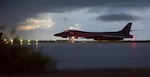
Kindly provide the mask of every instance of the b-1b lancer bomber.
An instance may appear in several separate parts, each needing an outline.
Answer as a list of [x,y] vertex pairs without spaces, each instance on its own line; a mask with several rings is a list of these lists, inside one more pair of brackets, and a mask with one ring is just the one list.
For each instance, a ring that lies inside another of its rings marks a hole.
[[130,34],[131,29],[130,31],[132,24],[130,21],[122,30],[114,32],[88,32],[76,30],[67,30],[63,32],[55,34],[54,36],[56,36],[64,38],[68,38],[69,36],[69,38],[68,42],[73,43],[75,42],[75,39],[80,38],[78,37],[84,38],[98,40],[123,40],[125,38],[132,38],[135,36],[131,35]]

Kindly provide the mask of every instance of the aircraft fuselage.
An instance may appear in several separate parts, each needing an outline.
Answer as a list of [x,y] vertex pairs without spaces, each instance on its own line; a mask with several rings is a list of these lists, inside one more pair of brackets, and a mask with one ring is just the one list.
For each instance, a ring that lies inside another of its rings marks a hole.
[[64,38],[65,38],[69,37],[69,41],[74,41],[75,38],[79,38],[80,37],[89,39],[100,40],[123,40],[125,38],[134,38],[132,37],[134,36],[129,34],[132,23],[128,23],[122,30],[114,32],[90,32],[75,30],[67,30],[63,32],[55,34],[54,36],[58,36]]

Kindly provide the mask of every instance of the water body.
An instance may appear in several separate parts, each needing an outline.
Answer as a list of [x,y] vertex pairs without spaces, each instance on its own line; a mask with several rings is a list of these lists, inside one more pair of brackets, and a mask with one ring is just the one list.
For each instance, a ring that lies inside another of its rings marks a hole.
[[39,43],[37,48],[35,49],[41,49],[43,54],[48,55],[52,57],[59,62],[56,67],[56,68],[61,70],[66,69],[95,69],[100,68],[104,69],[111,68],[150,68],[150,43],[140,43],[132,42],[130,43],[77,43],[73,44],[65,43]]

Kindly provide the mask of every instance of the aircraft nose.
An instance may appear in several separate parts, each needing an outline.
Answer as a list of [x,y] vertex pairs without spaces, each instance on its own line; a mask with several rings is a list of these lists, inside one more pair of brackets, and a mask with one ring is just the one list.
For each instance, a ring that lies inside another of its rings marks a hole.
[[59,36],[59,34],[54,34],[54,36]]

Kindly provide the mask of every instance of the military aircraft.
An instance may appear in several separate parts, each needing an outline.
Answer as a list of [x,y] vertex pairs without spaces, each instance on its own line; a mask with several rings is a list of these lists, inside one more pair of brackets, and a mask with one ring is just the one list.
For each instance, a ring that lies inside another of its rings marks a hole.
[[63,32],[55,34],[53,35],[56,36],[64,38],[68,38],[69,36],[69,38],[68,42],[73,43],[75,42],[75,39],[80,38],[78,37],[84,38],[98,40],[123,40],[125,38],[133,38],[134,36],[129,34],[131,30],[130,31],[132,24],[132,22],[129,22],[122,30],[114,32],[90,32],[75,30],[67,30]]

